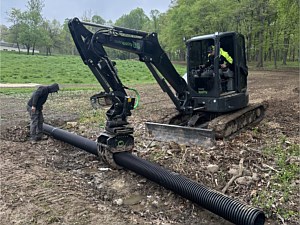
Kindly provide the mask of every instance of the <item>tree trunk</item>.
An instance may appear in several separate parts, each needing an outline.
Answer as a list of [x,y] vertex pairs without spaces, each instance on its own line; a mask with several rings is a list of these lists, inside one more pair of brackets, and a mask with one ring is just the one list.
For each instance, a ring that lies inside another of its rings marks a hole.
[[258,48],[257,59],[257,63],[256,67],[261,68],[263,67],[263,29],[261,29],[259,33],[259,38],[258,36],[259,42]]
[[276,70],[277,68],[277,55],[274,47],[272,43],[273,54],[274,60],[274,66]]
[[46,54],[47,56],[51,55],[51,47],[46,47]]
[[34,42],[32,49],[32,55],[34,55],[35,45],[35,44]]
[[293,46],[292,55],[292,60],[294,63],[295,59],[295,48]]
[[17,43],[17,46],[19,54],[21,53],[19,43],[17,41],[16,45]]
[[180,50],[180,61],[185,61],[185,57],[186,55],[184,50]]
[[248,61],[251,61],[250,54],[251,39],[250,35],[247,35],[246,38],[246,44],[247,42],[246,47],[246,56]]
[[25,45],[27,50],[27,55],[29,55],[30,51],[30,46],[29,45]]
[[286,64],[287,60],[288,51],[289,43],[289,38],[287,33],[285,31],[284,35],[283,46],[284,44],[283,57],[283,65],[287,65],[287,62]]
[[259,11],[260,29],[258,35],[258,58],[256,67],[261,68],[263,67],[263,56],[264,56],[263,52],[264,34],[264,28],[265,18],[263,14],[265,10],[264,9],[264,5],[262,5],[262,7],[257,10]]
[[269,47],[268,54],[268,59],[271,63],[272,59],[272,47]]

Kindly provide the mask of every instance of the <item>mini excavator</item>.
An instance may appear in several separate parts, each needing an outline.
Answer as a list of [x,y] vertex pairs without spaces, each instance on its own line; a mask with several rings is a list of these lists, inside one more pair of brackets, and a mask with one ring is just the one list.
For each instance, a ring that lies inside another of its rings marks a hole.
[[[183,78],[176,70],[167,55],[159,44],[157,33],[151,33],[120,27],[103,25],[81,21],[76,17],[69,21],[68,25],[75,44],[83,61],[90,69],[102,87],[103,91],[91,97],[91,102],[96,102],[101,99],[110,104],[110,107],[106,113],[107,118],[105,130],[98,138],[99,152],[108,161],[112,161],[111,154],[122,151],[131,151],[134,145],[133,130],[127,119],[135,105],[135,98],[127,95],[126,91],[127,87],[123,85],[118,75],[115,63],[108,56],[105,48],[112,48],[136,54],[141,62],[145,63],[162,90],[166,93],[174,104],[178,113],[164,123],[147,122],[146,126],[157,138],[164,137],[171,138],[162,140],[183,142],[189,144],[200,144],[216,138],[225,138],[251,124],[259,122],[263,118],[265,109],[262,104],[249,104],[249,96],[247,90],[247,82],[248,70],[245,53],[245,43],[243,35],[236,32],[226,32],[194,37],[186,41],[187,53],[187,72]],[[220,50],[226,51],[233,59],[230,69],[232,73],[225,77],[220,67]],[[214,47],[215,54],[211,66],[207,68],[202,67],[208,60],[207,50],[210,46]]]

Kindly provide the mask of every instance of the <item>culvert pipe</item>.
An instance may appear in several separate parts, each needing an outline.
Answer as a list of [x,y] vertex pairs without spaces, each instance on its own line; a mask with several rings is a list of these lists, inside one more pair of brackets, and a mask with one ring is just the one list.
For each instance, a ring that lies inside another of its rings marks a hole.
[[[114,153],[114,160],[119,166],[132,171],[174,192],[208,210],[235,224],[242,225],[263,225],[265,221],[265,216],[262,210],[246,205],[223,194],[208,188],[183,176],[179,174],[165,169],[157,164],[147,161],[127,152]],[[58,128],[53,127],[44,123],[44,132],[49,135],[57,139],[75,146],[95,155],[97,155],[97,143],[85,138]]]
[[49,135],[58,140],[60,140],[74,146],[86,151],[97,156],[98,156],[97,147],[97,142],[89,140],[89,139],[83,137],[69,132],[64,130],[44,123],[43,126],[43,132],[48,135]]

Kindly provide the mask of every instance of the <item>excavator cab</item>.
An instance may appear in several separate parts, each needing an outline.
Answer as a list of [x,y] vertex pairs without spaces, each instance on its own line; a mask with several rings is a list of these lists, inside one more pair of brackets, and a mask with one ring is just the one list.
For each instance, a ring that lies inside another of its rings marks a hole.
[[[235,93],[240,93],[238,99],[236,108],[242,108],[248,104],[247,81],[248,69],[246,63],[244,38],[241,34],[234,32],[227,32],[223,33],[218,33],[207,35],[194,37],[186,42],[187,48],[187,83],[194,91],[198,93],[198,97],[208,98],[207,97],[219,98],[231,95]],[[221,68],[221,63],[224,52],[231,59],[226,68]],[[215,53],[212,55],[208,51],[212,47]],[[226,108],[222,109],[218,108],[217,111],[227,111],[226,106],[223,106]]]

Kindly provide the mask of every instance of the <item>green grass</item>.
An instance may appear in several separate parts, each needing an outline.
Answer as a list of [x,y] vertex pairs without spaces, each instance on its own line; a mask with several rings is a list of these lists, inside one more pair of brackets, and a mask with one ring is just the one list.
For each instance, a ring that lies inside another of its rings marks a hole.
[[[81,84],[94,84],[99,86],[98,82],[88,67],[84,64],[79,56],[59,55],[53,56],[29,55],[0,51],[1,70],[0,83],[27,83],[50,84],[55,82],[60,84],[73,85],[81,89]],[[116,60],[119,77],[124,85],[128,85],[148,83],[154,83],[155,80],[144,63],[134,60]],[[185,72],[185,67],[180,65],[175,66],[179,73],[183,75]],[[86,85],[85,88],[89,88]]]
[[105,127],[106,119],[105,114],[103,110],[90,110],[88,111],[82,112],[79,119],[79,123],[92,126],[95,124],[98,124],[99,128],[103,128]]

